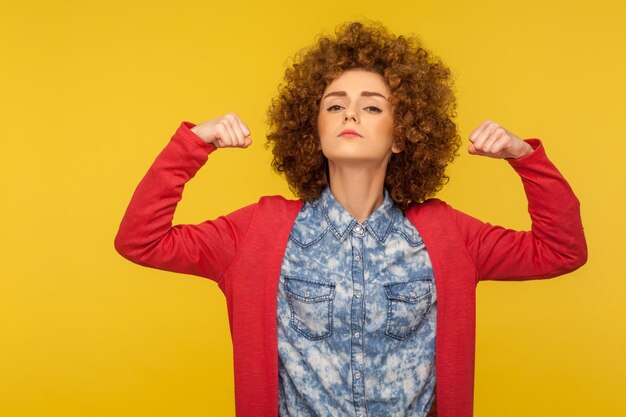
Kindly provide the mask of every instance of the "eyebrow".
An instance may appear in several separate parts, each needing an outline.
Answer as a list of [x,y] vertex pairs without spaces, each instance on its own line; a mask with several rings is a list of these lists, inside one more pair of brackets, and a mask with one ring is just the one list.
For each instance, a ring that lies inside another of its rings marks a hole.
[[[361,96],[368,97],[374,96],[378,96],[386,100],[387,98],[381,94],[376,92],[365,91],[361,91]],[[334,92],[329,93],[322,99],[324,100],[330,96],[339,96],[343,97],[348,95],[345,91],[336,91]]]

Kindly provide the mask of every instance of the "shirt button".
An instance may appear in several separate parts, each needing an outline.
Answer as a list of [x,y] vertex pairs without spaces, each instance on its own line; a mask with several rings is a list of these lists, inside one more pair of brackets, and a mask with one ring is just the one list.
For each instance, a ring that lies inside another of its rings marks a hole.
[[354,375],[355,379],[358,379],[356,380],[360,379],[361,375],[360,372],[356,372]]
[[357,298],[361,298],[362,294],[360,290],[356,290],[355,293],[355,297]]
[[360,333],[359,332],[355,332],[354,335],[354,336],[357,340],[360,336]]
[[361,233],[363,229],[362,228],[360,225],[356,225],[358,226],[355,226],[354,230],[356,231],[354,232]]
[[410,295],[411,297],[415,297],[416,295],[416,293],[412,291],[411,290]]
[[354,260],[355,258],[355,261],[359,262],[361,259],[360,255],[356,254],[358,255],[355,255]]
[[306,297],[304,298],[309,298],[311,294],[310,293],[309,291],[305,291],[304,296]]

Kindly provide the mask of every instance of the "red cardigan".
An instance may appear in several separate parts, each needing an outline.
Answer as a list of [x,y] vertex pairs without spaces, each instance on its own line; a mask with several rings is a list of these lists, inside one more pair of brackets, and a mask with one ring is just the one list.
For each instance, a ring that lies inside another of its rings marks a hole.
[[[226,297],[234,358],[236,410],[238,416],[275,417],[278,413],[278,364],[276,318],[277,286],[283,257],[290,231],[303,202],[276,196],[262,197],[259,201],[224,216],[195,225],[172,225],[173,216],[185,185],[205,163],[216,147],[203,141],[190,130],[195,124],[184,121],[154,162],[134,192],[115,239],[115,248],[123,257],[143,266],[201,276],[215,280]],[[475,347],[475,288],[478,281],[487,279],[518,280],[549,278],[575,270],[586,262],[587,250],[577,199],[566,181],[546,156],[539,139],[526,139],[535,150],[524,158],[508,161],[520,176],[529,202],[528,208],[532,221],[532,231],[516,231],[485,223],[458,211],[436,198],[411,206],[406,215],[422,236],[432,262],[438,299],[436,338],[437,409],[440,417],[470,417],[473,413],[473,390]]]

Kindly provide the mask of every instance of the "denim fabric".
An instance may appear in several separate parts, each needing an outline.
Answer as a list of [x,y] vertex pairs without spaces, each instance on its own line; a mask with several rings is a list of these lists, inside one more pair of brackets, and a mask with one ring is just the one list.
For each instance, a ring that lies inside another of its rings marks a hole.
[[361,224],[341,206],[327,187],[319,199],[304,204],[295,221],[284,256],[278,290],[277,319],[279,366],[279,416],[312,416],[401,416],[424,417],[432,404],[435,381],[436,291],[429,257],[419,233],[392,201],[386,189],[383,203]]

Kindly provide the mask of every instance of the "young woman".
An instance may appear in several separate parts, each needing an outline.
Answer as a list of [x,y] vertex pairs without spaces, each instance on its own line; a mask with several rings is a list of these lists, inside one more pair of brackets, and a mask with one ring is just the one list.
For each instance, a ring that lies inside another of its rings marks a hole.
[[455,106],[450,71],[419,44],[417,38],[391,35],[384,27],[353,22],[341,26],[334,37],[320,37],[314,46],[303,50],[286,72],[284,84],[269,110],[269,142],[274,154],[273,168],[284,174],[298,200],[271,195],[225,216],[194,225],[171,225],[185,185],[206,162],[209,154],[221,148],[247,148],[252,142],[249,127],[234,112],[199,124],[183,121],[136,189],[116,236],[115,247],[127,259],[145,266],[201,276],[215,280],[226,296],[234,353],[236,407],[238,416],[414,416],[468,417],[472,415],[475,329],[475,285],[483,279],[519,280],[549,278],[575,270],[586,262],[586,246],[577,199],[566,181],[547,158],[540,139],[522,139],[490,120],[480,124],[469,136],[469,153],[506,160],[521,177],[529,204],[533,231],[515,231],[481,222],[432,197],[447,180],[444,171],[461,144],[453,119]]

